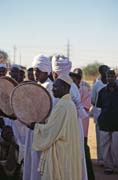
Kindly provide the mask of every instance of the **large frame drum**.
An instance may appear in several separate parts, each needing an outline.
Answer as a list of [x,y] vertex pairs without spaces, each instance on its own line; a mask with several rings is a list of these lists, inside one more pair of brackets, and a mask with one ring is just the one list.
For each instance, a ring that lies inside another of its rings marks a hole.
[[38,122],[36,123],[43,122],[44,122],[49,115],[51,111],[52,107],[52,100],[50,95],[46,89],[40,85],[34,82],[28,81],[27,81],[20,84],[16,87],[14,89],[11,94],[11,105],[13,109],[14,113],[18,120],[27,125],[29,125],[33,122]]
[[15,87],[16,87],[18,83],[13,79],[9,77],[5,76],[4,77],[0,77],[0,110],[4,111],[2,112],[9,116],[11,116],[15,113],[13,113],[13,109],[11,108],[10,101],[10,95],[12,91],[14,88]]

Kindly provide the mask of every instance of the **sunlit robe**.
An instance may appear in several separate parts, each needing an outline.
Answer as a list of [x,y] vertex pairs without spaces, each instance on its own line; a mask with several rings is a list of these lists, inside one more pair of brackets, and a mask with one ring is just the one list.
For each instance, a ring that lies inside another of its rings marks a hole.
[[[88,114],[89,112],[89,110],[91,106],[91,93],[89,85],[84,81],[81,81],[79,86],[79,90],[81,99],[81,102],[85,109]],[[89,116],[83,119],[82,120],[84,133],[84,137],[87,137],[88,135],[89,120]]]
[[69,94],[62,97],[55,106],[48,120],[47,124],[41,124],[37,126],[37,124],[35,127],[33,143],[33,149],[37,151],[42,151],[41,156],[41,157],[38,169],[42,175],[42,180],[82,180],[82,160],[80,146],[80,134],[78,126],[78,121],[76,108],[71,99],[70,95]]
[[70,91],[71,96],[74,103],[76,107],[78,116],[78,125],[80,132],[79,130],[80,134],[81,149],[82,157],[82,180],[88,180],[87,173],[86,162],[85,157],[84,142],[84,134],[83,130],[82,119],[88,118],[88,115],[84,108],[84,107],[81,102],[81,99],[80,94],[78,90],[78,88],[75,83],[72,83]]
[[[40,158],[40,152],[36,152],[36,151],[32,149],[32,145],[33,139],[34,130],[32,130],[26,127],[26,133],[25,148],[24,163],[23,176],[23,180],[40,180],[40,175],[38,171],[37,170]],[[43,87],[47,89],[51,96],[52,96],[52,82],[49,78],[42,84],[41,84]]]

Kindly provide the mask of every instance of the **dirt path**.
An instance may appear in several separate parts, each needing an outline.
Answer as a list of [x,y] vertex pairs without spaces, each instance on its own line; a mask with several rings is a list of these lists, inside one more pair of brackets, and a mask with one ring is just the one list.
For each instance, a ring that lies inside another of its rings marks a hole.
[[104,168],[105,167],[96,165],[96,156],[97,158],[96,153],[96,141],[95,126],[92,118],[90,119],[89,132],[89,136],[88,140],[91,153],[91,157],[93,162],[93,166],[95,174],[96,180],[118,180],[118,173],[114,173],[113,175],[105,175],[104,172]]

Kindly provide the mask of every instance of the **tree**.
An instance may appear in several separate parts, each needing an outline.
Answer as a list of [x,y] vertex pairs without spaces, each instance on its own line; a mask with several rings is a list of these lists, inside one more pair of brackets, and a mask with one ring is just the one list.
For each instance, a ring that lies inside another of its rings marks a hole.
[[7,63],[8,61],[8,54],[4,51],[0,50],[0,63]]
[[93,63],[86,65],[88,66],[83,67],[83,71],[86,79],[95,79],[98,75],[99,74],[98,71],[99,66],[103,64],[101,63],[95,62]]

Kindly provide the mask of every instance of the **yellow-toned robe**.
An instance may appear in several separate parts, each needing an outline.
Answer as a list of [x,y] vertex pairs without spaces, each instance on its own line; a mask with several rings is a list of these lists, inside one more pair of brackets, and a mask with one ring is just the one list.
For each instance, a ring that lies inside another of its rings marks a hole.
[[44,124],[36,124],[34,133],[33,144],[33,149],[37,151],[42,151],[42,152],[38,169],[42,175],[42,180],[82,180],[82,167],[80,147],[80,140],[77,115],[76,108],[69,94],[67,94],[60,99],[53,109],[53,110],[48,120],[48,123],[43,125]]

